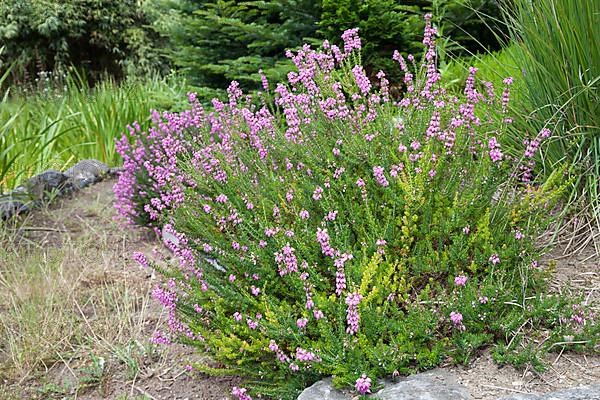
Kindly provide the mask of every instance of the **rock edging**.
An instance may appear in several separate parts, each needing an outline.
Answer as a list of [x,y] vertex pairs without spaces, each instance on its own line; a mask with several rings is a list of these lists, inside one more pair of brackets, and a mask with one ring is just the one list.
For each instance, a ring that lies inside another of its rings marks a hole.
[[99,161],[94,159],[86,159],[80,161],[67,170],[63,172],[51,169],[43,172],[29,179],[9,193],[0,195],[0,220],[7,220],[19,214],[27,212],[34,208],[38,207],[43,201],[55,196],[63,196],[98,182],[109,176],[119,173],[119,168],[111,168]]
[[[440,369],[434,370],[425,372],[402,378],[398,381],[386,382],[384,388],[367,396],[369,398],[383,400],[473,400],[466,387],[459,383],[455,375]],[[498,398],[498,400],[585,400],[600,399],[600,384],[576,387],[543,394],[515,394]],[[333,387],[331,377],[317,382],[302,392],[297,400],[348,400],[354,397]]]

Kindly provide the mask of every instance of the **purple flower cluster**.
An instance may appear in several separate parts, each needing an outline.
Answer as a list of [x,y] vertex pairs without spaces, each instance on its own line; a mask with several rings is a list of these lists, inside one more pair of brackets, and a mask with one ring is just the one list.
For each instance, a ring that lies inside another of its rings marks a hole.
[[355,385],[355,389],[359,394],[363,395],[370,392],[371,386],[371,379],[366,376],[364,373],[363,375],[356,380]]
[[359,327],[360,317],[358,310],[358,306],[363,297],[358,293],[352,293],[347,296],[345,301],[347,306],[347,328],[346,330],[348,334],[353,335],[358,332]]

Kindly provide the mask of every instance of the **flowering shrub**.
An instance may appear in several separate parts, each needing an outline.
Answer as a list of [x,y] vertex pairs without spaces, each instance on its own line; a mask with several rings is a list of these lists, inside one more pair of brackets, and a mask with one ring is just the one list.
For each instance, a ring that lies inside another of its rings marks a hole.
[[[191,110],[178,114],[155,115],[155,126],[146,135],[132,128],[133,144],[123,139],[118,146],[125,159],[125,169],[116,187],[119,213],[129,220],[162,229],[162,238],[177,258],[177,266],[159,268],[169,279],[153,293],[169,312],[169,332],[157,332],[153,340],[167,344],[173,337],[207,351],[225,367],[219,371],[200,366],[205,372],[241,374],[257,392],[287,398],[323,375],[333,375],[335,384],[352,388],[362,394],[376,389],[376,379],[433,367],[449,357],[462,363],[479,347],[504,337],[535,312],[529,305],[544,297],[542,274],[536,267],[535,233],[544,228],[551,206],[564,184],[560,173],[542,185],[530,186],[530,142],[519,160],[502,154],[502,126],[490,113],[501,112],[507,98],[497,97],[488,85],[477,86],[473,69],[467,81],[464,98],[445,94],[435,64],[435,31],[428,19],[424,40],[426,52],[422,66],[395,54],[394,58],[404,73],[405,97],[396,103],[388,96],[389,83],[381,71],[376,85],[368,80],[358,61],[361,42],[356,29],[344,32],[344,49],[324,43],[318,52],[305,45],[297,54],[288,53],[299,70],[288,75],[288,85],[277,84],[272,102],[269,98],[269,82],[263,81],[265,92],[257,103],[243,95],[234,81],[229,88],[229,102],[213,101],[214,111],[205,112],[190,94]],[[539,318],[536,323],[552,327],[560,323],[554,318]],[[236,387],[235,396],[249,399],[250,392]],[[151,263],[139,253],[135,257],[143,266]]]

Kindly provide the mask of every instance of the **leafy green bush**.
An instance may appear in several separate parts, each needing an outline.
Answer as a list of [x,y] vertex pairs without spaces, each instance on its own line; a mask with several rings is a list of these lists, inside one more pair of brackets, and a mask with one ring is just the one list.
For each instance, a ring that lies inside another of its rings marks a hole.
[[[491,115],[506,112],[506,95],[496,96],[490,86],[483,92],[477,91],[474,69],[468,77],[464,97],[446,94],[435,66],[435,29],[426,23],[424,63],[411,68],[399,54],[394,55],[403,72],[408,95],[397,103],[389,98],[390,83],[380,74],[380,89],[375,91],[358,59],[362,45],[356,30],[345,31],[341,50],[325,43],[322,51],[303,49],[292,56],[297,70],[258,106],[244,96],[237,82],[230,84],[228,102],[213,101],[214,111],[207,112],[191,94],[192,109],[176,114],[154,115],[154,127],[145,133],[132,126],[131,135],[120,140],[118,149],[125,159],[124,169],[115,188],[120,214],[131,222],[153,226],[176,256],[179,265],[156,265],[139,252],[133,257],[143,265],[158,268],[168,279],[153,294],[168,310],[171,333],[155,332],[154,342],[167,344],[174,338],[209,352],[224,368],[197,367],[211,374],[241,374],[257,392],[281,398],[294,398],[298,391],[323,375],[333,375],[335,385],[352,387],[364,394],[377,379],[430,368],[449,358],[463,363],[480,347],[493,342],[504,343],[526,320],[539,327],[584,338],[599,332],[586,313],[575,316],[560,299],[546,295],[542,272],[537,268],[535,238],[549,220],[549,212],[567,182],[559,171],[543,184],[531,184],[527,164],[550,130],[544,130],[523,150],[523,160],[505,157],[502,144],[505,122]],[[234,388],[235,397],[249,399],[246,389]],[[503,355],[510,356],[512,340]]]
[[104,72],[120,78],[125,72],[148,73],[160,69],[165,60],[159,54],[155,48],[159,37],[150,29],[145,26],[150,24],[148,14],[139,0],[85,0],[73,1],[51,0],[3,0],[0,4],[0,41],[5,47],[5,58],[16,64],[12,70],[12,82],[19,83],[33,81],[41,71],[64,71],[69,64],[87,71],[91,78],[98,79]]
[[164,11],[164,16],[157,24],[159,31],[172,41],[170,56],[175,65],[187,72],[192,84],[213,89],[206,94],[222,94],[230,81],[236,79],[245,89],[256,89],[260,87],[261,77],[258,71],[261,67],[268,79],[279,81],[285,79],[286,74],[291,70],[292,65],[284,55],[285,50],[298,47],[316,32],[321,5],[319,1],[303,0],[255,1],[222,1],[183,0],[179,1],[155,1],[155,5]]

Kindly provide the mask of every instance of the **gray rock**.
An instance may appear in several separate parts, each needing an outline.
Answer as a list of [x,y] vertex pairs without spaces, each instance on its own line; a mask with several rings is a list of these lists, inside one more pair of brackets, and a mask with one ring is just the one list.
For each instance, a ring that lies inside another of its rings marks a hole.
[[31,197],[24,186],[19,186],[9,193],[4,195],[0,195],[0,220],[6,220],[20,213],[29,211],[30,207]]
[[63,173],[76,188],[82,188],[88,186],[101,180],[110,173],[111,169],[105,164],[97,160],[91,159],[86,159],[79,162]]
[[465,387],[458,383],[454,375],[439,369],[438,369],[402,378],[396,383],[386,382],[385,387],[381,390],[372,396],[372,398],[387,400],[471,400],[471,397]]
[[16,215],[29,210],[29,206],[21,201],[12,199],[8,196],[0,199],[0,220],[6,220]]
[[[454,375],[439,369],[430,371],[403,378],[395,382],[385,382],[384,388],[368,397],[375,399],[388,400],[472,400],[466,388],[458,383]],[[303,391],[297,400],[346,400],[353,397],[347,397],[340,391],[334,388],[329,378],[318,382]]]
[[37,199],[42,199],[47,197],[47,193],[57,190],[59,192],[63,192],[69,189],[71,185],[68,181],[67,176],[60,172],[55,170],[48,170],[27,180],[24,185],[28,194]]
[[348,398],[341,392],[333,387],[331,380],[331,378],[328,378],[317,382],[308,388],[303,391],[298,398],[298,400],[348,400]]
[[581,386],[557,391],[544,394],[516,394],[501,398],[500,400],[600,400],[600,384],[598,385]]

